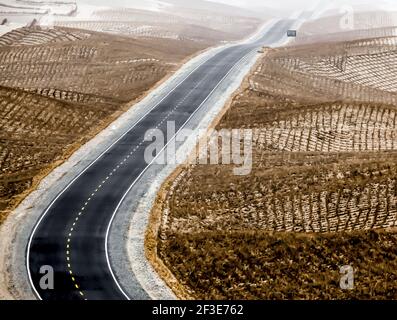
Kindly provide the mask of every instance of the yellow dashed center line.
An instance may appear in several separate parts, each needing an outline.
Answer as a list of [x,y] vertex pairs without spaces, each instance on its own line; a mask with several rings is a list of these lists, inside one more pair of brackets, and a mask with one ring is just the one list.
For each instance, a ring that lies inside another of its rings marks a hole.
[[[113,175],[120,167],[124,165],[131,156],[138,150],[140,146],[142,146],[145,141],[141,141],[138,146],[137,146],[127,155],[125,159],[116,166],[95,190],[87,200],[81,210],[77,215],[74,222],[67,239],[66,253],[67,265],[69,273],[76,289],[79,290],[79,294],[84,298],[84,293],[80,290],[80,286],[76,283],[76,279],[73,274],[72,267],[70,262],[71,246],[70,246],[72,235],[75,229],[76,223],[83,214],[86,208],[91,200],[102,187]],[[162,120],[156,127],[157,128],[167,119],[172,112],[167,115],[167,117]],[[175,110],[177,109],[177,105],[174,109]]]

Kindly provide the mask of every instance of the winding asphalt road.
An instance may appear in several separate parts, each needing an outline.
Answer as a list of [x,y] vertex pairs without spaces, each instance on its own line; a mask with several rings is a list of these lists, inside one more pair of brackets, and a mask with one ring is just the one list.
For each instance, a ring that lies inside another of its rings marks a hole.
[[[85,169],[53,202],[43,214],[31,236],[27,251],[27,269],[33,289],[38,298],[45,300],[117,300],[128,299],[113,273],[107,251],[107,237],[114,215],[123,197],[133,182],[139,182],[139,178],[148,165],[144,159],[144,152],[149,143],[144,141],[144,135],[148,130],[157,128],[166,133],[167,121],[175,121],[177,132],[202,104],[217,86],[246,55],[264,45],[269,45],[279,41],[295,21],[289,20],[281,20],[274,25],[261,39],[253,43],[229,47],[220,52],[200,66],[172,91],[168,93],[160,103],[151,110],[111,147],[98,159]],[[54,290],[43,290],[40,286],[40,279],[44,276],[40,272],[40,267],[49,265],[54,269]]]

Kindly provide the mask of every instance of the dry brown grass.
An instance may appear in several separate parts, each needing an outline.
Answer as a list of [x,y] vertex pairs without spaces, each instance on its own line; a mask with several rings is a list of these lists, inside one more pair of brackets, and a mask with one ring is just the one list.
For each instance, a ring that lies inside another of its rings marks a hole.
[[37,30],[41,30],[35,41],[39,44],[23,45],[2,46],[0,52],[0,69],[2,73],[0,85],[27,90],[56,99],[78,103],[94,105],[101,107],[115,107],[134,99],[152,86],[167,74],[171,70],[175,69],[175,65],[188,56],[205,48],[207,44],[200,44],[190,41],[182,41],[158,39],[135,39],[85,31],[83,39],[76,38],[64,40],[64,36],[60,36],[46,43],[42,43],[40,36],[45,39],[61,32],[59,30],[73,34],[81,31],[62,29],[55,29],[45,30],[34,28],[17,30],[5,35],[12,39],[19,39],[19,35],[13,33],[29,32],[37,35]]
[[[395,231],[388,231],[397,226],[397,158],[396,96],[393,73],[388,64],[396,49],[393,38],[363,40],[315,47],[311,45],[273,50],[268,50],[249,78],[243,91],[236,95],[230,108],[218,124],[217,129],[254,128],[253,170],[247,177],[234,176],[232,166],[187,166],[182,168],[176,179],[168,182],[164,191],[166,195],[161,203],[162,218],[158,240],[158,254],[167,267],[195,298],[219,299],[397,299]],[[356,282],[354,291],[344,291],[339,288],[339,266],[352,265],[355,269]]]
[[[174,271],[176,277],[199,299],[231,299],[235,300],[246,299],[397,299],[397,261],[396,257],[397,234],[393,232],[370,231],[350,234],[340,233],[336,234],[302,235],[291,233],[270,233],[246,230],[238,232],[206,232],[183,235],[174,235],[160,244],[161,256],[169,268]],[[340,277],[339,268],[344,265],[352,265],[355,271],[355,290],[341,290],[339,285]]]

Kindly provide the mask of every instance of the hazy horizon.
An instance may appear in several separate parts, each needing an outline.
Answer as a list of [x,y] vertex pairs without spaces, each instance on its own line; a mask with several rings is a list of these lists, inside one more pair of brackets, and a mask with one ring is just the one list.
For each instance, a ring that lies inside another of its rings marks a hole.
[[[313,7],[316,3],[325,2],[325,0],[283,0],[281,4],[280,1],[268,0],[205,0],[205,1],[217,3],[222,3],[228,5],[247,8],[255,8],[259,7],[281,9],[285,10],[290,8],[292,10],[299,9],[303,7]],[[85,3],[91,5],[112,7],[134,7],[136,6],[143,7],[146,5],[150,6],[151,3],[156,2],[163,2],[160,0],[116,0],[112,0],[110,4],[108,0],[75,0],[79,3]],[[188,0],[186,1],[193,2],[197,0]],[[167,0],[163,1],[167,3]]]
[[[363,10],[377,8],[387,10],[391,8],[397,10],[397,2],[392,0],[378,0],[376,3],[369,0],[335,0],[331,2],[324,0],[254,0],[206,0],[206,1],[225,4],[250,9],[263,7],[286,12],[300,10],[311,10],[315,8],[320,10],[326,8],[341,8],[350,5]],[[94,6],[115,7],[122,7],[155,10],[159,3],[161,4],[167,2],[167,0],[114,0],[110,2],[107,0],[75,0],[81,4],[86,4]],[[189,2],[199,1],[197,0],[185,0]]]

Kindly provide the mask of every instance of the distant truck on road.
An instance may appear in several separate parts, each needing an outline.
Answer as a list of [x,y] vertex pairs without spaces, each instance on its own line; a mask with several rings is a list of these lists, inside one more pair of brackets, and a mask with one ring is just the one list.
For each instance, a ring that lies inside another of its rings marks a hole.
[[287,32],[287,36],[290,37],[296,37],[297,35],[297,31],[295,30],[288,30]]

